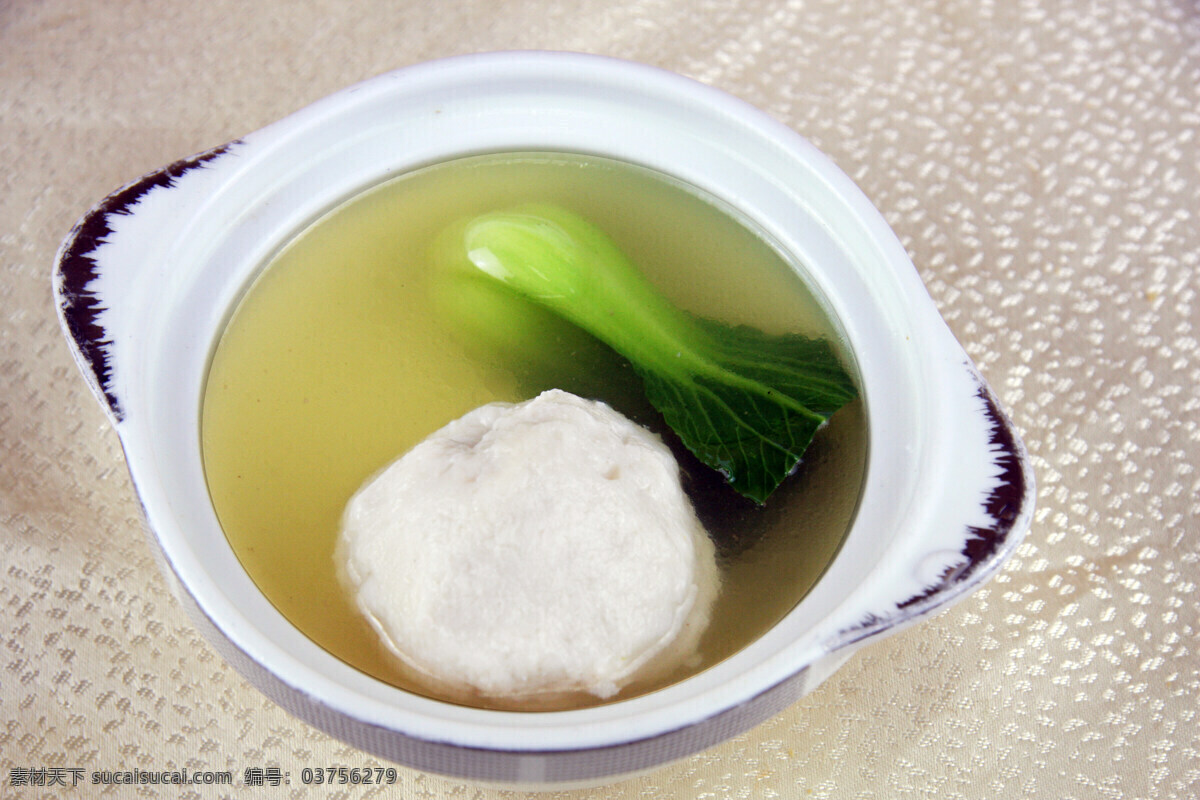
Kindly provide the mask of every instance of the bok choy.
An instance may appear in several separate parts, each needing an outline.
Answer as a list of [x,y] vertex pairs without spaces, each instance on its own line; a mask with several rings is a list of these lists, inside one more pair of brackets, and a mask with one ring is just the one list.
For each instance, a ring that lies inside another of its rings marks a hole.
[[837,410],[855,397],[856,389],[828,342],[795,334],[771,335],[747,326],[732,326],[699,317],[676,307],[661,295],[600,229],[578,215],[555,205],[535,204],[475,217],[460,230],[467,258],[482,273],[593,335],[626,358],[641,377],[647,397],[682,441],[701,461],[722,473],[735,490],[761,504],[796,467],[818,428]]

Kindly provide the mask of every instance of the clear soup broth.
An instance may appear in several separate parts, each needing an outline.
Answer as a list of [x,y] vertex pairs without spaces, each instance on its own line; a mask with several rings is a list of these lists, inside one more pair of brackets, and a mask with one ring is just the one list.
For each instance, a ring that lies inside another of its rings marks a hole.
[[718,547],[722,584],[710,627],[700,643],[700,661],[655,684],[632,684],[608,701],[625,699],[686,678],[737,652],[778,622],[811,589],[835,555],[852,520],[863,481],[868,435],[861,399],[842,409],[819,431],[798,471],[761,508],[739,496],[682,448],[642,395],[639,378],[622,358],[576,329],[532,308],[526,325],[499,324],[478,313],[437,268],[440,234],[458,220],[527,202],[556,202],[595,222],[675,305],[722,322],[750,324],[770,333],[796,332],[833,341],[852,375],[854,365],[838,331],[792,265],[761,235],[719,202],[656,172],[588,155],[521,153],[469,157],[404,174],[342,203],[297,235],[263,268],[233,313],[213,355],[203,401],[202,446],[208,488],[223,531],[248,574],[280,612],[318,645],[359,670],[404,689],[428,695],[431,691],[411,682],[354,606],[337,577],[333,551],[344,506],[365,480],[444,424],[487,402],[520,402],[555,387],[600,400],[662,435],[677,453],[689,495]]

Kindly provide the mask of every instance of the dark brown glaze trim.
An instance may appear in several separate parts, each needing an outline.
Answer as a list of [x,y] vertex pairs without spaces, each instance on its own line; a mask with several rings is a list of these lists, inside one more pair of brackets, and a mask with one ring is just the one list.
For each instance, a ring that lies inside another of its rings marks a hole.
[[111,368],[108,351],[112,344],[98,318],[104,309],[97,295],[89,287],[99,275],[100,265],[92,255],[113,231],[109,224],[109,216],[113,214],[130,215],[133,208],[146,193],[157,187],[170,188],[180,176],[227,152],[241,141],[235,141],[182,160],[144,176],[109,195],[78,222],[69,234],[56,267],[60,275],[58,300],[62,317],[79,352],[89,365],[99,389],[103,394],[115,418],[119,421],[124,417],[119,398],[111,390]]
[[917,604],[942,591],[952,584],[967,579],[998,551],[1020,516],[1026,501],[1027,483],[1019,447],[1011,425],[989,388],[981,380],[977,395],[983,400],[991,427],[989,442],[994,454],[994,462],[1001,470],[984,503],[985,512],[995,521],[991,527],[968,526],[969,536],[962,552],[966,559],[964,564],[950,568],[939,582],[922,593],[899,604],[902,609]]
[[[935,598],[969,579],[998,553],[1024,512],[1028,497],[1029,483],[1024,467],[1023,448],[994,395],[983,380],[976,375],[978,385],[977,396],[983,401],[991,429],[989,440],[994,464],[1001,469],[984,503],[984,509],[995,523],[988,527],[967,526],[967,538],[962,551],[965,560],[948,568],[937,582],[922,592],[897,604],[898,614],[886,617],[870,614],[857,624],[843,631],[839,639],[839,645],[853,644],[904,622],[923,613]],[[968,368],[974,373],[974,367],[968,364]]]

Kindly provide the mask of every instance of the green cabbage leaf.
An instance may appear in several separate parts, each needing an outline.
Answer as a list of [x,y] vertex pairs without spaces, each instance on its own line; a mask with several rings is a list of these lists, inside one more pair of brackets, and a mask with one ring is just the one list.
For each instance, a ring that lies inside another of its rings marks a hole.
[[732,326],[694,315],[674,306],[642,274],[600,229],[574,213],[551,204],[534,204],[475,217],[460,229],[467,259],[484,275],[590,333],[626,358],[641,377],[647,398],[682,441],[702,462],[722,473],[733,489],[760,504],[795,470],[814,435],[832,414],[856,396],[856,389],[829,343],[797,334],[771,335],[746,325]]

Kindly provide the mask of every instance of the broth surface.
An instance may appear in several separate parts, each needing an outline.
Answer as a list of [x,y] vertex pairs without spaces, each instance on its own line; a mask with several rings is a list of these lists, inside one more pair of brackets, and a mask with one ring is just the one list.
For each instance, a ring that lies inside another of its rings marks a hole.
[[[210,495],[227,538],[249,575],[283,615],[323,649],[376,678],[424,695],[431,692],[411,683],[349,599],[336,575],[333,552],[344,505],[365,480],[444,424],[489,401],[520,402],[552,387],[601,400],[673,442],[673,436],[642,396],[640,381],[623,359],[576,329],[530,306],[526,326],[490,318],[436,268],[440,232],[464,218],[526,202],[556,202],[595,222],[676,305],[707,317],[777,333],[789,331],[840,341],[836,331],[798,275],[770,245],[710,199],[648,170],[593,157],[531,153],[471,157],[408,173],[348,200],[295,237],[257,277],[234,312],[213,355],[203,403],[202,447]],[[709,629],[700,644],[702,662],[670,677],[668,684],[706,668],[741,649],[774,625],[808,592],[833,558],[853,517],[862,482],[867,443],[861,399],[838,412],[816,436],[799,470],[760,509],[737,495],[712,471],[675,446],[696,510],[719,546],[722,586]],[[662,686],[634,684],[613,699],[624,699]],[[602,702],[589,696],[576,705]]]

